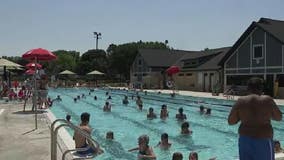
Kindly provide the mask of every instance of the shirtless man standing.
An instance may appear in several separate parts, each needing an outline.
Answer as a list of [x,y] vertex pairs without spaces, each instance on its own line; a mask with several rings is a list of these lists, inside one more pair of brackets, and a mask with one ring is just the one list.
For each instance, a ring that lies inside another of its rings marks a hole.
[[228,118],[229,125],[233,125],[238,123],[240,121],[241,123],[239,129],[239,152],[240,160],[274,160],[273,137],[273,129],[270,121],[272,120],[281,121],[283,115],[274,101],[270,96],[262,95],[263,84],[263,80],[259,78],[251,78],[248,82],[248,90],[250,93],[249,95],[239,98],[232,108]]
[[[88,143],[87,139],[82,135],[75,131],[73,138],[75,141],[75,147],[78,148],[84,148],[88,147],[88,150],[84,151],[77,151],[78,154],[100,154],[104,152],[99,148],[95,148],[92,146],[90,146],[90,143]],[[88,124],[89,123],[90,115],[90,114],[85,112],[81,114],[81,123],[78,127],[82,130],[88,132],[86,133],[91,134],[91,129]],[[98,145],[97,147],[99,147]]]

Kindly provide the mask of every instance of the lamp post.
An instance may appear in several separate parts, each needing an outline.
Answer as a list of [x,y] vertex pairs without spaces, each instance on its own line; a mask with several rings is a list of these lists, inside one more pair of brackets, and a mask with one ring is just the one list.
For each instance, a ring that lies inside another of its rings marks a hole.
[[98,39],[101,39],[101,36],[102,34],[98,32],[93,32],[94,36],[94,37],[96,40],[96,51],[98,48]]

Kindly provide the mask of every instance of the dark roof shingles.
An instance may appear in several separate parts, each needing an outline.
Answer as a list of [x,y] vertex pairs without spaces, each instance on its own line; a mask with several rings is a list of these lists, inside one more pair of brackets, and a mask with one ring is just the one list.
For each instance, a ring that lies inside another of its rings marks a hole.
[[172,65],[185,54],[191,53],[191,51],[174,50],[162,49],[139,49],[139,52],[146,62],[148,66],[153,67],[169,67]]

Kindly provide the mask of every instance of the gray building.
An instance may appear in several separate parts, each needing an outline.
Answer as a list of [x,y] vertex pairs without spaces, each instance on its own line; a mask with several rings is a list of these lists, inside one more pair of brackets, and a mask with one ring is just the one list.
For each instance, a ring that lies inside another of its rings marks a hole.
[[130,72],[130,81],[134,86],[139,88],[143,86],[147,88],[164,88],[165,78],[165,73],[164,75],[165,70],[171,66],[172,65],[185,54],[189,52],[185,51],[177,50],[161,49],[139,49],[136,57],[132,65]]
[[255,76],[262,77],[266,82],[265,86],[265,90],[266,94],[273,95],[273,88],[275,80],[279,80],[279,92],[278,97],[284,97],[284,41],[284,21],[274,20],[265,18],[261,18],[258,22],[253,22],[246,30],[236,42],[220,62],[220,65],[223,65],[224,71],[224,88],[228,88],[232,85],[235,85],[239,87],[245,89],[247,81],[250,77]]
[[180,88],[193,91],[211,92],[218,88],[218,90],[222,89],[223,79],[223,67],[218,64],[221,60],[226,54],[230,47],[224,47],[222,48],[210,49],[202,51],[198,51],[190,53],[185,55],[175,64],[181,67],[181,72],[175,76],[176,82],[179,87]]
[[187,51],[177,50],[155,49],[140,49],[132,65],[130,73],[130,80],[133,85],[139,88],[141,85],[145,88],[167,88],[166,83],[170,78],[165,72],[167,68],[173,65],[179,66],[182,70],[177,74],[172,77],[174,80],[176,89],[182,90],[203,91],[211,92],[216,84],[222,84],[223,80],[223,72],[222,67],[218,65],[218,64],[230,48],[225,46],[224,48],[210,49],[202,51]]

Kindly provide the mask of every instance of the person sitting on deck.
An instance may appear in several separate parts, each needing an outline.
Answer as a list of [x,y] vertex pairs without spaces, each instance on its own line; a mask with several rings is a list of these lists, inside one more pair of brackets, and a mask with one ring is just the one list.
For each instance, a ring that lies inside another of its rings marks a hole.
[[7,84],[4,82],[3,83],[3,88],[1,92],[1,97],[7,97],[9,92],[9,88]]
[[113,98],[110,96],[106,99],[111,100]]
[[129,97],[125,96],[122,102],[123,104],[127,105],[129,103],[128,98]]
[[94,96],[94,100],[97,100],[97,96]]
[[163,133],[161,136],[161,141],[156,145],[158,146],[162,149],[169,149],[171,147],[171,143],[168,142],[168,134],[167,133]]
[[161,108],[160,117],[160,118],[164,120],[165,119],[169,116],[169,113],[167,109],[167,105],[163,104]]
[[13,100],[17,98],[17,94],[15,93],[13,89],[10,89],[9,93],[8,94],[9,100]]
[[77,102],[77,98],[75,98],[73,99],[75,103]]
[[189,128],[189,123],[187,122],[183,122],[181,126],[181,134],[187,135],[191,135],[192,133],[192,132]]
[[22,87],[18,93],[18,96],[20,100],[23,100],[25,97],[25,86],[22,86]]
[[151,159],[155,160],[156,158],[156,156],[152,148],[152,147],[149,146],[149,136],[147,135],[141,135],[138,139],[138,144],[139,146],[135,148],[128,150],[129,152],[138,150],[139,151],[138,156],[138,160]]
[[53,102],[49,96],[46,103],[46,106],[51,107],[52,107],[53,103]]
[[[91,145],[91,142],[90,142],[82,135],[78,132],[76,131],[75,130],[73,138],[75,141],[75,147],[78,148],[87,148],[87,150],[85,151],[77,151],[78,154],[84,154],[82,155],[91,154],[99,154],[103,153],[103,151],[98,145],[96,149],[95,147]],[[89,124],[90,114],[86,112],[85,112],[81,114],[81,123],[78,127],[82,130],[86,132],[87,132],[87,134],[91,135],[91,129],[88,124]]]
[[181,106],[178,110],[178,112],[180,113],[176,114],[176,119],[182,121],[188,118],[185,116],[187,115],[183,114],[183,109]]
[[103,111],[106,112],[111,112],[111,104],[110,106],[109,102],[106,102],[103,108]]
[[158,117],[157,116],[154,112],[154,110],[151,106],[149,109],[149,113],[147,114],[147,118],[149,119],[153,119]]

